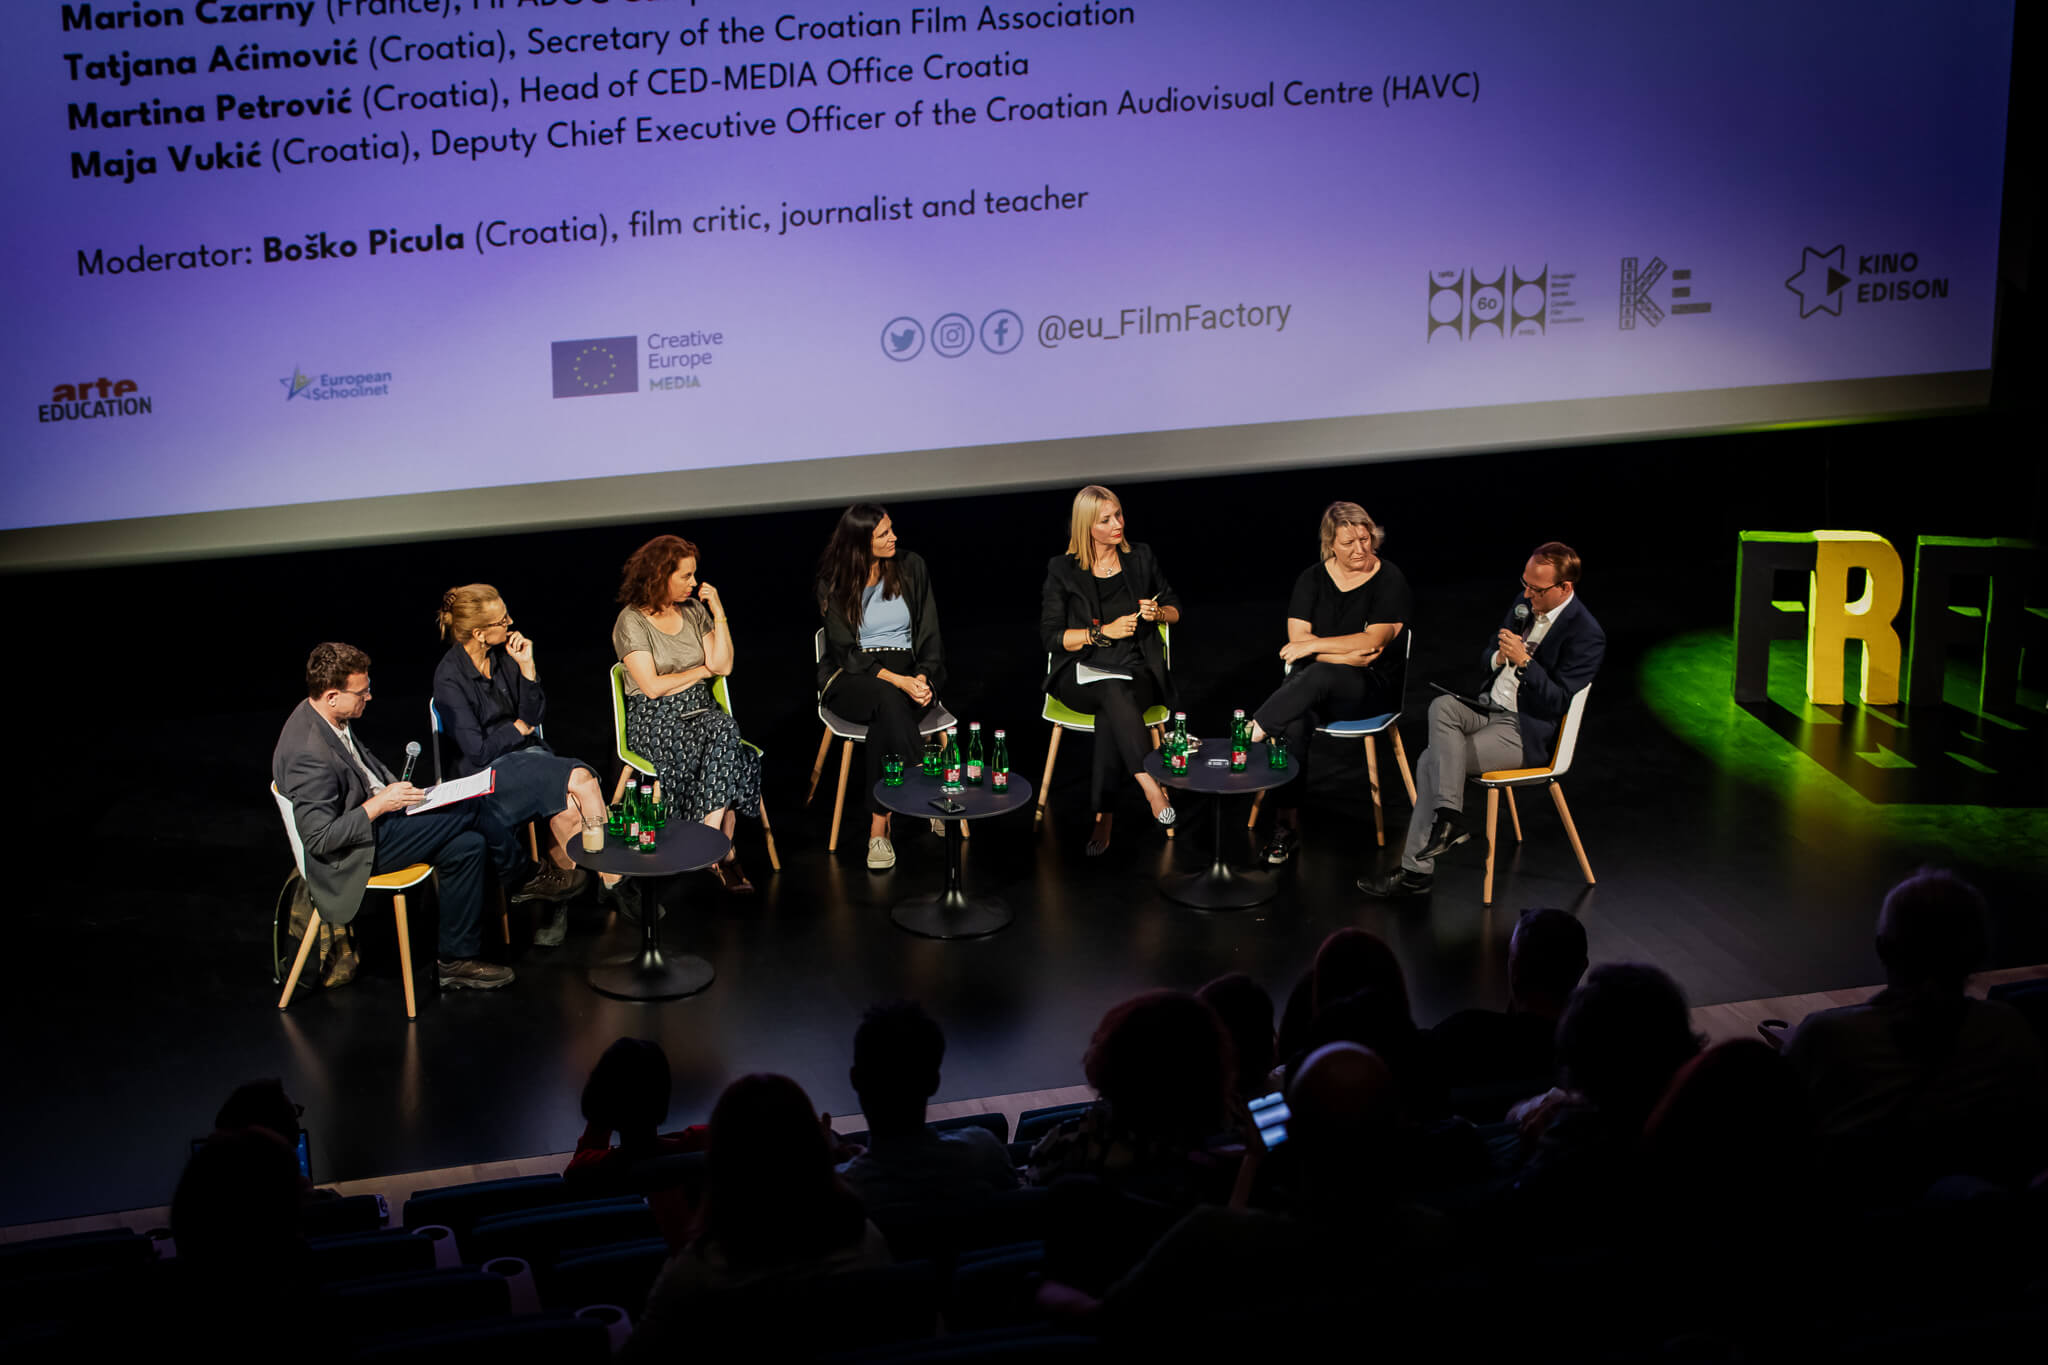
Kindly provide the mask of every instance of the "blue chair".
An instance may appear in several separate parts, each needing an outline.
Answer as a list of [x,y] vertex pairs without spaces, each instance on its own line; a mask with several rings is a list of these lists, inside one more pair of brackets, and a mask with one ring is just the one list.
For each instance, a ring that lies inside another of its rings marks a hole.
[[519,1258],[532,1267],[537,1286],[545,1298],[551,1291],[552,1275],[558,1262],[568,1254],[621,1243],[658,1237],[661,1231],[653,1211],[644,1198],[635,1196],[562,1205],[552,1208],[501,1214],[479,1219],[461,1246],[465,1261],[482,1265],[501,1258]]
[[1034,1241],[965,1252],[957,1260],[948,1288],[944,1311],[948,1329],[959,1332],[1035,1323],[1040,1319],[1035,1297],[1044,1277],[1045,1243]]
[[308,1238],[310,1278],[316,1283],[362,1279],[367,1277],[428,1271],[435,1268],[435,1252],[432,1242],[399,1229]]
[[[610,674],[616,752],[623,765],[612,798],[615,803],[623,794],[627,767],[649,778],[658,776],[653,762],[631,750],[626,743],[625,669],[623,664],[613,664]],[[780,862],[764,796],[759,799],[759,811],[771,869],[780,872]],[[714,676],[710,686],[715,704],[728,716],[733,715],[728,677]],[[766,757],[761,747],[743,739],[742,743],[758,757]]]
[[445,1365],[452,1360],[487,1360],[496,1365],[605,1365],[611,1360],[610,1336],[603,1324],[564,1313],[546,1313],[498,1320],[447,1324],[392,1334],[358,1346],[355,1361],[380,1365]]
[[326,1305],[337,1310],[323,1320],[359,1337],[485,1319],[502,1319],[511,1315],[510,1298],[505,1278],[465,1266],[390,1274],[323,1284],[319,1292]]
[[[966,1115],[929,1122],[925,1125],[932,1133],[942,1133],[973,1127],[985,1129],[995,1136],[999,1142],[1008,1142],[1008,1120],[1000,1112]],[[866,1146],[870,1136],[868,1129],[840,1135],[842,1142]]]
[[[1395,685],[1396,708],[1388,713],[1351,720],[1332,721],[1316,727],[1315,734],[1344,739],[1362,739],[1372,800],[1376,840],[1381,847],[1385,845],[1385,829],[1375,739],[1382,734],[1390,734],[1394,755],[1412,807],[1416,795],[1412,773],[1398,726],[1402,711],[1408,662],[1412,655],[1413,631],[1404,626],[1400,638],[1404,641],[1399,679]],[[1255,794],[1247,822],[1247,828],[1255,827],[1265,792]]]
[[616,1304],[637,1314],[671,1253],[665,1239],[658,1236],[564,1254],[557,1261],[549,1278],[546,1300],[550,1307],[573,1309],[601,1303]]
[[493,1215],[539,1209],[579,1201],[581,1196],[556,1174],[481,1181],[415,1191],[405,1203],[401,1220],[407,1229],[438,1225],[450,1228],[459,1245],[479,1220]]
[[1035,1143],[1054,1127],[1068,1119],[1080,1116],[1093,1107],[1093,1100],[1027,1110],[1020,1115],[1015,1134],[1015,1141],[1019,1143]]

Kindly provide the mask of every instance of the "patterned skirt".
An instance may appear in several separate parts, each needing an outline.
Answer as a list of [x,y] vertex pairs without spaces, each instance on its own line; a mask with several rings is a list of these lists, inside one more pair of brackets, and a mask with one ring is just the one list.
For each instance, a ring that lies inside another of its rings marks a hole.
[[730,807],[750,817],[758,816],[760,788],[760,757],[745,745],[734,721],[717,707],[708,685],[700,682],[680,692],[653,699],[630,695],[626,697],[626,741],[629,748],[654,763],[665,795],[682,819],[697,820],[715,810]]

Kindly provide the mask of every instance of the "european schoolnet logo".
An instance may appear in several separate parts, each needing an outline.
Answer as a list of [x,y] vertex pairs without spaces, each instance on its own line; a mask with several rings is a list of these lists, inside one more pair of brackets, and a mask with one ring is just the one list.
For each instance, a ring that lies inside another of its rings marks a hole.
[[284,389],[286,403],[302,398],[310,402],[332,401],[383,397],[389,395],[392,371],[363,371],[309,374],[295,365],[292,374],[279,380]]

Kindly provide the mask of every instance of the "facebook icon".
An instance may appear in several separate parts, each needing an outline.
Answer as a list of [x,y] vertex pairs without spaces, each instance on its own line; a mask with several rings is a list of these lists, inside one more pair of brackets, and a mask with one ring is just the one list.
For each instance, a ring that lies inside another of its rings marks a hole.
[[984,348],[992,354],[1006,354],[1015,349],[1022,339],[1023,331],[1021,320],[1013,311],[1006,309],[997,309],[984,318],[979,329],[979,338]]

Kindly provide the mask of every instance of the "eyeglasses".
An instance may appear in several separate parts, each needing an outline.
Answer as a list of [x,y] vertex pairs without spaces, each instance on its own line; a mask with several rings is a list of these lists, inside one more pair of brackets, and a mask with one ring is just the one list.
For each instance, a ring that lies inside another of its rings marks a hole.
[[370,679],[366,678],[365,688],[359,689],[342,689],[344,695],[366,697],[372,695],[373,687]]
[[490,623],[480,628],[486,630],[501,628],[510,628],[514,623],[514,618],[508,614],[498,621]]
[[1538,596],[1563,586],[1560,582],[1545,586],[1530,585],[1525,578],[1520,583],[1526,591],[1533,596]]

